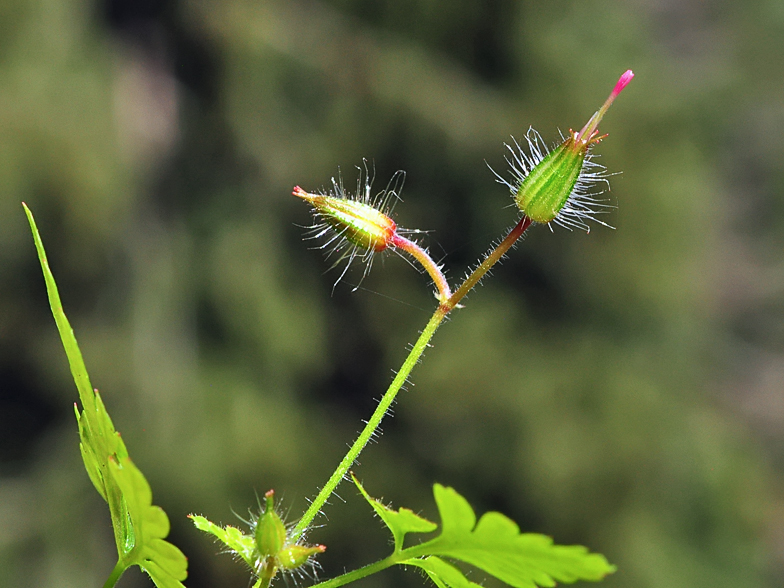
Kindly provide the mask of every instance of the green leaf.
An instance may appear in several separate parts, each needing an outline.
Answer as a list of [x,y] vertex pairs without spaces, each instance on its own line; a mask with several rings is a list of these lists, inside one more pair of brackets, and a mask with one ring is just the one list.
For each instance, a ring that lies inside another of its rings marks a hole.
[[44,248],[31,211],[23,204],[30,225],[46,285],[50,306],[68,359],[71,372],[84,410],[75,409],[80,438],[80,452],[90,480],[109,506],[119,559],[118,565],[111,577],[116,580],[123,571],[132,565],[138,565],[147,572],[159,588],[184,588],[180,581],[187,577],[187,560],[179,549],[164,540],[169,532],[169,521],[163,510],[153,505],[150,486],[141,472],[129,458],[124,442],[116,430],[97,390],[92,388],[83,358],[72,329],[63,309],[54,277],[49,267]]
[[255,540],[253,536],[243,534],[241,530],[236,527],[228,525],[223,528],[213,523],[204,517],[199,515],[189,515],[197,529],[211,534],[223,543],[231,550],[236,553],[252,568],[254,567],[255,557]]
[[400,508],[397,512],[384,505],[379,501],[369,496],[356,477],[352,474],[352,478],[363,496],[390,530],[393,534],[395,545],[395,551],[402,551],[404,536],[408,533],[427,533],[438,529],[436,524],[415,514],[412,510],[405,508]]
[[453,489],[439,484],[434,484],[434,494],[441,519],[441,534],[429,541],[403,549],[402,544],[405,534],[411,532],[423,533],[435,530],[438,526],[403,508],[396,511],[371,498],[354,476],[354,480],[362,494],[393,533],[395,540],[395,552],[388,558],[392,564],[410,565],[422,568],[439,588],[472,588],[478,586],[466,578],[461,571],[441,558],[446,557],[472,565],[516,588],[553,587],[557,581],[571,583],[580,580],[600,580],[617,569],[600,554],[589,553],[584,546],[555,546],[551,538],[540,534],[521,533],[515,522],[498,512],[486,512],[477,523],[476,515],[467,500]]
[[134,539],[127,544],[130,549],[124,556],[130,565],[138,565],[149,574],[153,581],[159,588],[182,587],[181,581],[187,577],[187,560],[178,548],[164,540],[170,529],[168,517],[161,508],[152,505],[152,494],[150,486],[141,472],[133,463],[129,457],[120,460],[110,459],[110,470],[113,478],[123,493],[130,522],[130,531],[128,536]]
[[476,517],[469,503],[453,489],[436,484],[433,490],[442,521],[442,533],[435,539],[411,549],[419,554],[449,557],[475,566],[516,588],[553,587],[556,581],[570,583],[580,580],[599,580],[616,569],[602,555],[589,553],[584,546],[555,546],[551,538],[540,534],[521,534],[518,527],[512,520],[497,512],[487,512],[476,524]]
[[30,224],[39,259],[43,271],[50,305],[69,363],[73,378],[78,390],[84,408],[92,408],[92,388],[82,356],[69,322],[64,314],[57,287],[53,276],[50,270],[42,242],[31,212],[27,206],[23,203],[24,208]]
[[423,558],[416,558],[402,562],[402,565],[410,565],[419,567],[425,571],[438,588],[482,588],[479,584],[469,581],[459,569],[454,566],[435,556],[431,556]]

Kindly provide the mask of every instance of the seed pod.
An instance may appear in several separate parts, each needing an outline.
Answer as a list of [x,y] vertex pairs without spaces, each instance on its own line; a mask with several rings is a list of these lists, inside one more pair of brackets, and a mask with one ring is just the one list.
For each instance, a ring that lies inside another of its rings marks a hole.
[[516,142],[516,150],[508,147],[514,159],[508,161],[512,167],[513,181],[509,182],[498,176],[500,181],[510,187],[517,206],[530,219],[539,223],[555,222],[569,228],[573,227],[587,229],[586,220],[598,221],[595,216],[599,212],[598,208],[607,207],[595,200],[596,192],[592,190],[595,184],[608,181],[603,167],[591,161],[590,148],[605,137],[598,134],[597,126],[614,100],[633,77],[632,71],[628,70],[620,78],[607,100],[579,132],[570,131],[566,139],[557,147],[548,153],[537,133],[530,131],[526,137],[530,153],[524,152]]
[[274,511],[274,494],[273,490],[269,490],[265,495],[266,503],[265,509],[258,519],[255,531],[255,540],[259,553],[263,557],[274,556],[280,552],[286,540],[286,529],[278,514]]
[[575,148],[575,144],[571,137],[543,158],[520,182],[515,199],[517,205],[524,214],[534,221],[540,223],[548,223],[556,218],[571,195],[580,175],[588,148]]
[[293,189],[293,194],[311,204],[322,219],[327,223],[342,237],[352,244],[363,249],[378,252],[382,251],[390,245],[396,230],[396,224],[389,216],[365,202],[334,196],[307,193],[298,186]]

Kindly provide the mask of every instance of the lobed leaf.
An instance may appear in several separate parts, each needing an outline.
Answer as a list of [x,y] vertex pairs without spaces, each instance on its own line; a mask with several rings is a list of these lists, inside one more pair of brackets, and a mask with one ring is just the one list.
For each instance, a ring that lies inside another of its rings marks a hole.
[[422,558],[414,558],[401,563],[405,565],[411,565],[422,568],[438,588],[481,588],[481,586],[467,579],[461,570],[438,557],[433,556]]
[[129,565],[138,565],[149,575],[158,588],[182,588],[181,581],[187,577],[187,560],[179,549],[163,539],[168,535],[170,528],[168,517],[161,508],[152,505],[152,494],[150,486],[141,472],[133,463],[129,457],[120,460],[110,459],[110,470],[115,481],[122,491],[128,513],[133,540],[130,550],[125,555]]
[[469,503],[454,489],[435,484],[434,495],[442,521],[442,532],[440,536],[418,547],[417,551],[448,557],[473,565],[516,588],[553,587],[557,581],[571,583],[580,580],[599,580],[616,570],[601,554],[589,553],[584,546],[566,546],[554,545],[552,538],[539,534],[521,533],[515,522],[498,512],[487,512],[475,525],[476,517]]
[[187,577],[187,560],[179,549],[164,540],[169,532],[169,519],[161,508],[153,505],[151,489],[145,477],[129,458],[124,442],[116,430],[97,390],[92,388],[83,358],[70,324],[64,312],[54,277],[50,269],[44,248],[31,211],[23,204],[31,229],[46,285],[49,302],[66,354],[74,381],[77,387],[83,410],[75,409],[80,438],[80,452],[90,480],[109,506],[121,569],[138,564],[159,588],[184,588],[180,581]]
[[392,532],[395,538],[395,555],[401,556],[395,563],[422,568],[439,588],[472,588],[478,585],[468,580],[461,571],[441,558],[446,557],[475,566],[515,588],[553,587],[557,581],[571,583],[580,580],[597,581],[616,570],[601,554],[590,553],[584,546],[555,546],[551,538],[540,534],[522,533],[515,522],[498,512],[487,512],[478,520],[468,501],[452,488],[434,484],[434,495],[441,519],[441,534],[422,544],[403,549],[402,544],[405,534],[411,532],[431,532],[438,526],[402,507],[398,512],[370,497],[359,482],[353,478],[361,493]]
[[396,511],[384,505],[378,500],[370,497],[356,477],[352,473],[352,478],[363,496],[390,530],[393,535],[395,543],[395,550],[400,551],[403,547],[404,536],[408,533],[426,533],[431,532],[437,529],[437,524],[415,514],[412,510],[405,508],[401,508]]

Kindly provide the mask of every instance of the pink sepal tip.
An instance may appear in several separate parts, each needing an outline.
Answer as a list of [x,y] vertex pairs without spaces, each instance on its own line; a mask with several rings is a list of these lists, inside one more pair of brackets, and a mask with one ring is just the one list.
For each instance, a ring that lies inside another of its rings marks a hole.
[[614,88],[612,92],[613,96],[617,96],[626,86],[631,81],[634,76],[633,70],[627,70],[619,79]]

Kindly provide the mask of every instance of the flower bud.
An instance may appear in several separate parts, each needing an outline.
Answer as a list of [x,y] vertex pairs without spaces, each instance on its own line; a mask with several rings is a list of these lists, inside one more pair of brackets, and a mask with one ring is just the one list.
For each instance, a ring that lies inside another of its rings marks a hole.
[[396,224],[391,218],[374,207],[362,201],[320,194],[309,194],[298,186],[293,189],[293,195],[303,199],[312,205],[322,219],[327,223],[342,237],[354,245],[360,248],[377,252],[383,251],[389,246],[396,231]]
[[286,540],[286,529],[281,519],[274,509],[274,494],[273,490],[269,490],[265,495],[266,503],[265,509],[258,519],[255,531],[255,541],[261,557],[274,556],[280,552]]
[[284,569],[289,570],[295,569],[305,564],[311,556],[324,552],[326,548],[324,545],[318,545],[311,547],[295,544],[287,547],[279,551],[277,557],[279,566]]
[[396,200],[400,199],[405,173],[399,169],[392,177],[384,190],[371,199],[372,177],[365,162],[364,175],[361,168],[356,192],[353,196],[344,189],[342,178],[332,179],[333,189],[329,194],[311,194],[296,186],[292,193],[312,205],[317,222],[311,228],[310,238],[327,237],[322,248],[328,249],[327,257],[336,254],[337,260],[332,267],[347,259],[346,265],[335,285],[342,279],[354,259],[359,258],[365,263],[364,278],[370,270],[374,254],[388,249],[410,255],[428,272],[438,290],[437,297],[442,303],[451,297],[449,285],[439,265],[431,258],[426,249],[405,236],[421,232],[399,228],[389,216]]

